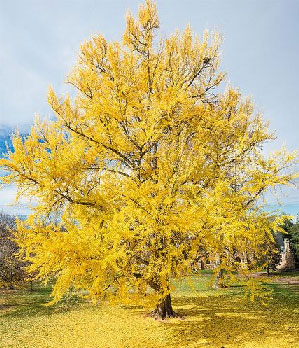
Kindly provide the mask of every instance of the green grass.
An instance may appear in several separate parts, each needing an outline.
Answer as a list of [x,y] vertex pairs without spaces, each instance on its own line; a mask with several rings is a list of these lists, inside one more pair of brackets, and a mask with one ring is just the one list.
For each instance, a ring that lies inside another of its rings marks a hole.
[[[249,348],[253,347],[290,348],[299,347],[299,285],[284,283],[271,283],[265,286],[273,291],[273,299],[265,306],[259,302],[252,303],[244,300],[241,287],[217,290],[211,289],[211,273],[202,271],[200,276],[196,275],[182,281],[174,281],[176,288],[173,292],[173,305],[175,310],[184,317],[163,321],[156,321],[146,315],[149,311],[138,306],[121,306],[93,305],[74,297],[52,307],[45,307],[43,304],[50,300],[50,288],[39,286],[32,292],[25,290],[0,292],[0,347],[24,347],[32,348],[55,347],[89,348],[160,347],[175,348],[186,347]],[[280,275],[278,278],[290,278],[291,273]],[[292,275],[294,279],[299,279],[298,275]]]

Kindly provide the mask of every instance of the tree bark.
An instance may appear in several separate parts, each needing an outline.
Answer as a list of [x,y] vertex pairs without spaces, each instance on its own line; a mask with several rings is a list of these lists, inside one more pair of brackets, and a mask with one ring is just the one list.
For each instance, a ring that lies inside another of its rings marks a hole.
[[226,285],[224,283],[224,270],[222,269],[220,269],[216,277],[214,286],[212,287],[215,289],[222,288],[226,288]]
[[153,312],[153,316],[158,319],[159,318],[163,320],[166,318],[172,318],[177,316],[173,310],[171,302],[171,296],[172,295],[168,294],[157,304],[156,308]]

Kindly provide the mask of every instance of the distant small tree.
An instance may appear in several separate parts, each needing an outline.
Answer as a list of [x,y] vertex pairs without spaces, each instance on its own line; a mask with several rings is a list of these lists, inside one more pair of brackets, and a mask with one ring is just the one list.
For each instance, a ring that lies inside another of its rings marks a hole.
[[284,225],[283,223],[282,227],[287,233],[286,238],[287,236],[290,240],[290,247],[293,252],[294,252],[297,264],[299,261],[299,214],[297,214],[296,221],[294,222],[290,219],[285,220]]
[[16,255],[19,249],[17,245],[13,239],[14,235],[14,231],[16,227],[15,218],[9,215],[0,212],[0,286],[12,288],[16,285],[24,281],[26,277],[26,274],[23,268],[26,264],[20,260]]
[[290,246],[293,251],[294,251],[295,255],[296,261],[299,262],[299,221],[297,218],[297,221],[293,226],[290,231],[289,236],[290,234]]
[[[292,219],[288,218],[287,219],[286,218],[281,226],[284,231],[288,234],[290,234],[290,232],[294,225],[294,221],[293,223]],[[282,215],[287,215],[286,213],[282,213]]]
[[281,251],[280,247],[275,239],[272,241],[273,240],[269,240],[267,245],[266,248],[266,253],[265,257],[264,262],[266,266],[267,274],[269,277],[271,269],[272,270],[275,271],[278,264],[280,263],[281,259]]

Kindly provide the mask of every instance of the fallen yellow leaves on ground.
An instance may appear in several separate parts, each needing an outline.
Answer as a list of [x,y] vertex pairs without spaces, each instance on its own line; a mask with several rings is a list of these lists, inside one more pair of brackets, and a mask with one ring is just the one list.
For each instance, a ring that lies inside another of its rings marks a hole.
[[129,348],[133,347],[160,348],[196,348],[201,347],[222,348],[294,348],[299,347],[299,339],[298,286],[288,286],[273,284],[274,296],[267,306],[261,304],[244,301],[240,290],[235,288],[213,291],[203,287],[199,291],[197,287],[192,291],[185,285],[176,291],[174,298],[174,308],[183,317],[163,321],[155,320],[148,315],[148,311],[139,306],[125,306],[93,305],[89,303],[78,303],[71,305],[60,304],[50,308],[36,305],[42,295],[37,292],[21,296],[15,302],[11,299],[18,294],[15,293],[5,300],[3,295],[0,304],[0,347],[45,348]]

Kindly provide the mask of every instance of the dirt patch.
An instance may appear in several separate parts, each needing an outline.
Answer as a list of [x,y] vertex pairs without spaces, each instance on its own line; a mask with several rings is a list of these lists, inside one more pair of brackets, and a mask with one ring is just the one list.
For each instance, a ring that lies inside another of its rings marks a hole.
[[5,295],[18,294],[20,290],[18,289],[9,289],[3,288],[1,289],[0,290],[0,296],[3,295]]
[[263,278],[274,283],[284,284],[295,285],[299,285],[299,276],[297,271],[295,276],[294,274],[293,277],[291,271],[290,273],[285,275],[283,274],[272,274],[269,276],[267,276],[267,273],[263,272],[258,272],[252,275],[253,278]]
[[15,310],[16,308],[16,306],[15,305],[5,304],[0,304],[0,316],[7,314],[7,313]]
[[276,278],[272,280],[276,283],[284,284],[295,285],[299,285],[299,277],[284,277],[282,278]]

